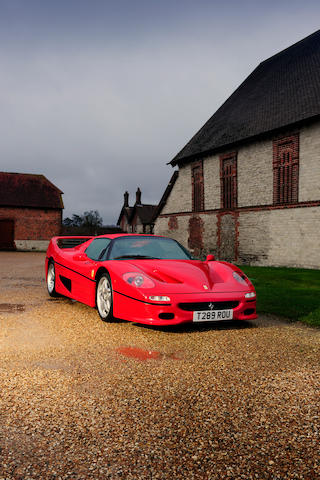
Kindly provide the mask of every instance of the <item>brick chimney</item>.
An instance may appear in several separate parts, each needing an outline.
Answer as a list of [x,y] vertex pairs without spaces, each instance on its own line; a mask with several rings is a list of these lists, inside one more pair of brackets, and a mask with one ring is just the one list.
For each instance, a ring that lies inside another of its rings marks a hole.
[[124,194],[124,204],[123,206],[125,207],[129,207],[129,193],[126,191]]
[[136,192],[136,203],[137,205],[141,205],[141,191],[139,187],[138,188]]

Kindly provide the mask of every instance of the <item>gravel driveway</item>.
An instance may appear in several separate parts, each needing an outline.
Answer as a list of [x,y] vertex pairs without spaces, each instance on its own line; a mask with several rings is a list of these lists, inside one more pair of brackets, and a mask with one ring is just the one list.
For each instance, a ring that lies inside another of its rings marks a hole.
[[164,330],[123,322],[103,323],[95,310],[67,299],[49,299],[43,278],[44,253],[0,253],[0,480],[19,479],[220,479],[320,479],[320,426],[319,399],[320,331],[297,324],[287,324],[275,318],[260,317],[256,322],[202,325]]

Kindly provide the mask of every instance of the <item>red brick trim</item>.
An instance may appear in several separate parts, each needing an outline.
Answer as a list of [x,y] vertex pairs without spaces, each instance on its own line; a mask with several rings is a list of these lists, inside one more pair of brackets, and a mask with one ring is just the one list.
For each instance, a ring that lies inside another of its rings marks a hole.
[[191,216],[189,220],[188,231],[189,235],[188,242],[188,246],[196,255],[200,255],[203,248],[204,247],[203,242],[203,237],[204,223],[202,219],[198,216]]
[[177,230],[178,228],[178,220],[176,216],[170,216],[169,220],[168,221],[168,226],[169,230]]
[[[239,212],[247,212],[260,211],[277,210],[297,208],[307,208],[316,207],[320,206],[320,199],[315,201],[299,202],[290,204],[274,205],[269,205],[238,207],[233,210],[217,209],[205,210],[200,214],[225,213],[230,213],[234,211]],[[169,214],[163,214],[159,215],[159,218],[167,218],[171,216],[178,216],[191,215],[194,213],[190,211],[184,212],[173,212]]]

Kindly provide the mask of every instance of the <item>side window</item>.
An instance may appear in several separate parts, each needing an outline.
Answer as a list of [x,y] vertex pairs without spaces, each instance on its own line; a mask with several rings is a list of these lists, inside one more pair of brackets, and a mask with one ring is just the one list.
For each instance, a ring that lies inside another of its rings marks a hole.
[[198,162],[193,165],[192,170],[192,208],[194,212],[200,212],[204,210],[204,189],[203,170],[203,166],[202,162]]
[[221,189],[221,208],[228,209],[232,209],[237,207],[237,154],[235,153],[220,156],[220,167]]
[[274,183],[273,200],[275,205],[291,203],[294,203],[298,201],[298,184],[299,162],[299,138],[298,134],[293,135],[273,142],[273,185]]
[[[109,238],[97,238],[92,241],[85,251],[86,254],[90,259],[95,260],[99,260],[100,254],[101,256],[104,251],[106,251],[111,241]],[[103,257],[105,257],[104,254]]]

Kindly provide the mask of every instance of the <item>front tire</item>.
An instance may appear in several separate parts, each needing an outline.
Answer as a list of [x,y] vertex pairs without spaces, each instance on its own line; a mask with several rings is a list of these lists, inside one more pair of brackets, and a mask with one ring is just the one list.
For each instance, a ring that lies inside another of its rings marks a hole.
[[97,285],[96,292],[96,304],[97,308],[100,318],[104,321],[113,321],[113,296],[112,285],[111,280],[109,274],[104,273],[100,278]]
[[51,261],[48,266],[47,279],[47,288],[48,292],[51,297],[57,297],[58,295],[55,288],[56,283],[56,279],[54,262],[52,261]]

